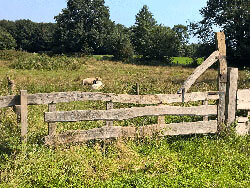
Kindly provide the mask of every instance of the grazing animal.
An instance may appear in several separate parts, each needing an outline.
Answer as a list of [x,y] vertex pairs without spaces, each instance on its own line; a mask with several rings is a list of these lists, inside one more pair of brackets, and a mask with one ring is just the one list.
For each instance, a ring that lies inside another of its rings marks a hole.
[[101,89],[103,87],[103,83],[100,81],[95,81],[95,82],[92,86],[91,85],[92,89],[97,90]]
[[96,81],[101,81],[101,78],[97,77],[95,78],[87,78],[82,81],[82,85],[91,85],[96,83]]

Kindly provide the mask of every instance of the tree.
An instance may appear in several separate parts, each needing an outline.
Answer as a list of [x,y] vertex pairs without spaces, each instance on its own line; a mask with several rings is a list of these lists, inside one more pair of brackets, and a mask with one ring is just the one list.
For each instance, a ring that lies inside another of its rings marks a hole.
[[150,36],[152,32],[153,27],[156,26],[157,22],[156,21],[153,17],[152,13],[151,13],[146,5],[145,4],[136,16],[136,19],[135,26],[132,27],[132,43],[134,47],[136,53],[140,55],[143,55],[143,57],[147,57],[151,52],[150,51],[150,46],[152,46],[152,42],[150,38]]
[[0,50],[6,50],[15,49],[16,45],[16,41],[15,40],[10,33],[9,33],[4,29],[0,27]]
[[173,30],[177,35],[179,40],[178,53],[177,52],[176,56],[187,56],[187,46],[189,38],[188,27],[181,24],[177,24],[179,25],[174,25]]
[[104,0],[67,0],[67,8],[63,9],[61,13],[57,16],[55,18],[57,25],[57,30],[55,34],[56,44],[59,48],[58,50],[62,52],[79,52],[90,53],[92,52],[100,54],[103,48],[104,42],[107,32],[107,28],[111,22],[109,18],[109,10],[104,4]]
[[150,37],[151,44],[152,44],[149,49],[150,53],[149,52],[149,57],[150,59],[163,60],[169,62],[171,57],[176,55],[177,54],[179,45],[179,38],[177,37],[175,32],[169,27],[163,26],[164,25],[153,26],[152,31]]
[[112,50],[111,53],[114,57],[115,60],[129,60],[133,58],[134,52],[132,44],[131,44],[129,32],[127,30],[123,25],[117,24],[114,28],[111,37],[110,49]]
[[214,43],[214,33],[212,32],[214,27],[221,28],[225,32],[229,63],[230,62],[235,65],[241,66],[245,65],[249,66],[250,50],[249,43],[250,45],[250,18],[249,13],[250,11],[249,0],[236,0],[232,1],[216,0],[208,0],[206,7],[202,8],[200,12],[203,18],[200,22],[196,23],[190,23],[190,29],[194,35],[198,36],[203,43],[209,44]]

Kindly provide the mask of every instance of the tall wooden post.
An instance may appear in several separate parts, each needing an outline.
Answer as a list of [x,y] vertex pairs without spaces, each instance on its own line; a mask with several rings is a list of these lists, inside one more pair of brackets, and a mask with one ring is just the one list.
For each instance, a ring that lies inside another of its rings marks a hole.
[[[112,101],[108,101],[106,104],[106,110],[114,109],[113,108],[113,102]],[[113,121],[106,121],[106,126],[113,126]]]
[[[48,123],[48,132],[49,136],[55,136],[56,135],[56,131],[57,127],[56,123]],[[48,105],[48,110],[49,112],[53,112],[56,111],[56,104],[52,103]]]
[[227,80],[227,68],[226,53],[226,49],[225,36],[224,32],[217,32],[216,35],[217,43],[217,47],[220,53],[219,60],[218,82],[219,95],[218,114],[218,131],[221,131],[223,128],[223,124],[225,124],[225,99]]
[[235,122],[236,113],[237,97],[237,89],[238,83],[237,85],[238,77],[238,68],[228,68],[228,78],[226,94],[226,112],[225,112],[227,127],[228,127],[233,123]]
[[20,93],[21,115],[21,138],[24,143],[27,143],[27,139],[28,123],[28,113],[27,96],[27,91],[25,90],[21,90]]

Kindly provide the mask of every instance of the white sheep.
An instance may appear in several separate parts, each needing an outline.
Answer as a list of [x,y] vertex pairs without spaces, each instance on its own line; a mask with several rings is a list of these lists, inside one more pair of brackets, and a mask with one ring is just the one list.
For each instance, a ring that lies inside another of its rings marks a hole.
[[96,81],[91,87],[93,88],[91,89],[97,90],[101,89],[103,87],[103,83],[100,81]]
[[91,85],[96,83],[96,81],[101,81],[101,78],[97,77],[95,78],[87,78],[82,81],[82,85]]

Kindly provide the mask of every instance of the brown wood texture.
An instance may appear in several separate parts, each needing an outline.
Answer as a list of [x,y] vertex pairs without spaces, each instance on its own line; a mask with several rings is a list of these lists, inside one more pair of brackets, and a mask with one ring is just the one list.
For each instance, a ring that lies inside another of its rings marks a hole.
[[225,115],[227,126],[229,126],[233,123],[235,122],[236,112],[237,95],[238,83],[238,68],[228,68],[228,77],[226,97],[226,108]]
[[181,93],[184,89],[186,93],[187,92],[197,79],[212,65],[218,60],[220,54],[219,51],[216,51],[212,53],[201,65],[197,67],[194,71],[187,79],[179,90],[178,93],[181,94]]
[[[110,102],[107,102],[106,105],[106,110],[114,109],[113,108],[113,104],[110,100]],[[106,126],[113,126],[113,121],[106,121]]]
[[[106,93],[86,92],[82,92],[76,91],[74,92],[68,92],[46,93],[30,94],[26,97],[28,97],[28,105],[35,105],[57,103],[65,102],[80,101],[86,101],[90,100],[95,101],[111,101],[121,103],[147,104],[158,104],[167,103],[182,102],[182,94],[167,94],[145,95],[138,95],[118,94]],[[218,100],[219,96],[218,92],[212,92],[201,92],[185,93],[185,102],[194,101],[201,101],[206,99],[211,100]],[[0,96],[0,108],[6,107],[10,107],[16,105],[20,105],[20,96]]]
[[[209,120],[209,116],[204,116],[203,119],[203,121],[208,121]],[[208,100],[204,100],[203,103],[203,105],[207,106],[208,104]]]
[[250,89],[241,89],[237,91],[237,110],[250,110]]
[[107,126],[99,128],[95,128],[90,130],[82,130],[68,131],[62,134],[54,136],[48,136],[44,139],[47,145],[62,144],[71,143],[84,142],[89,140],[98,139],[119,138],[123,137],[126,138],[130,138],[150,136],[157,136],[180,135],[196,134],[217,133],[217,123],[216,119],[211,121],[202,122],[191,122],[175,123],[169,124],[153,125],[138,127],[129,127],[111,126]]
[[27,141],[28,124],[28,113],[27,96],[27,92],[26,90],[22,90],[20,91],[20,95],[21,111],[21,135],[22,141],[26,143]]
[[83,110],[73,111],[49,112],[45,112],[45,122],[69,122],[84,121],[107,120],[122,120],[131,119],[136,117],[151,116],[176,115],[195,115],[200,116],[213,115],[217,115],[217,105],[199,106],[186,107],[174,106],[163,105],[161,106],[155,106],[137,107],[120,109],[102,110]]
[[225,94],[226,96],[227,74],[227,66],[226,55],[226,51],[225,34],[222,32],[217,32],[216,35],[217,47],[220,53],[219,60],[218,79],[218,88],[220,93],[219,95],[218,114],[218,128],[219,130],[222,129],[223,125],[225,122],[225,117],[226,99]]
[[[50,136],[55,135],[56,135],[56,131],[57,127],[56,123],[48,123],[48,133]],[[55,112],[56,110],[56,104],[49,104],[48,107],[48,111],[51,112]]]

